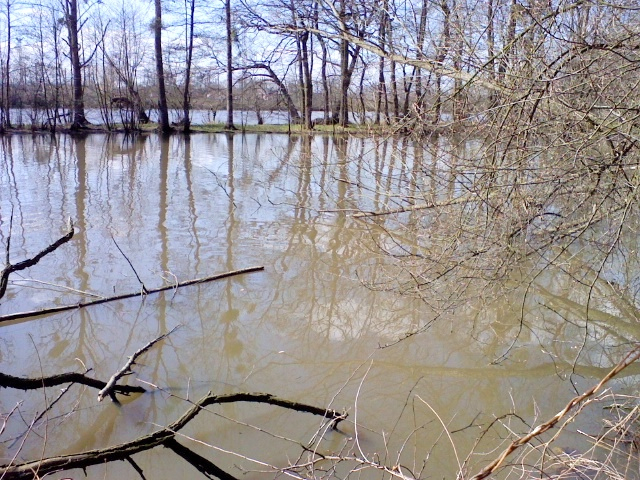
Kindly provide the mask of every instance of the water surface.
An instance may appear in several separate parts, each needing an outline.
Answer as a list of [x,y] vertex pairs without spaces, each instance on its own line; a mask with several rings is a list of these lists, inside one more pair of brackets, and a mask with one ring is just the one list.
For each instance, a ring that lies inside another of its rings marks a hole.
[[[11,233],[11,261],[16,262],[37,253],[62,234],[69,216],[77,228],[74,239],[30,269],[12,275],[9,289],[0,304],[0,315],[142,290],[136,273],[148,289],[252,266],[264,266],[265,271],[74,311],[0,324],[0,364],[3,374],[35,376],[91,369],[90,375],[106,380],[140,347],[177,325],[181,327],[141,359],[128,383],[160,388],[117,405],[96,402],[96,391],[75,385],[25,437],[30,422],[42,411],[45,391],[1,390],[0,410],[4,415],[21,402],[0,438],[1,463],[102,447],[129,440],[175,420],[204,393],[267,392],[293,400],[350,412],[339,432],[327,432],[321,451],[352,451],[365,458],[387,458],[391,466],[399,460],[414,473],[435,478],[453,478],[458,467],[454,450],[442,434],[444,425],[452,432],[460,460],[468,454],[481,429],[496,417],[515,410],[530,425],[559,411],[578,388],[589,386],[618,359],[599,345],[618,345],[637,337],[638,328],[619,305],[600,301],[601,311],[591,312],[601,336],[585,345],[582,325],[558,321],[558,312],[580,318],[588,295],[560,276],[543,275],[524,305],[531,327],[521,332],[506,361],[494,363],[512,344],[522,316],[521,297],[502,295],[463,304],[437,318],[428,303],[366,286],[386,283],[381,265],[387,262],[375,239],[384,225],[353,219],[354,211],[397,207],[406,188],[431,188],[430,181],[416,179],[425,166],[437,169],[440,161],[409,141],[252,134],[200,134],[163,140],[155,136],[15,136],[2,139],[2,168],[0,172],[0,245],[4,248]],[[181,441],[237,476],[272,477],[271,468],[248,458],[281,468],[300,457],[300,447],[287,439],[308,443],[322,423],[316,418],[267,406],[235,404],[213,408],[184,430]],[[134,457],[148,478],[200,478],[201,474],[174,455],[159,449]],[[134,478],[131,465],[121,462],[89,469],[90,477]],[[583,428],[598,428],[599,409],[581,419]],[[633,384],[637,369],[629,372],[618,385]],[[48,389],[45,399],[55,401],[61,389]],[[594,297],[607,298],[606,286],[599,286]],[[579,447],[583,441],[578,436],[565,440]],[[353,465],[344,464],[337,471],[343,476]],[[515,421],[513,428],[525,432],[527,426]],[[416,330],[422,333],[397,341]],[[579,349],[585,351],[573,367]],[[379,478],[374,469],[364,473]]]

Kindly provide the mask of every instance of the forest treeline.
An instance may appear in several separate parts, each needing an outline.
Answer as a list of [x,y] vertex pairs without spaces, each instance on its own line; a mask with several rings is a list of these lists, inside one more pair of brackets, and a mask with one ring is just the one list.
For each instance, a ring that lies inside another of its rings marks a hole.
[[[406,119],[419,119],[422,125],[482,121],[485,112],[527,93],[532,85],[550,94],[551,81],[561,88],[570,80],[569,75],[590,75],[576,66],[602,52],[624,50],[632,54],[619,60],[634,61],[637,50],[637,4],[628,0],[609,2],[573,0],[488,0],[484,3],[461,0],[226,0],[207,2],[200,0],[138,2],[58,0],[16,2],[4,0],[0,19],[0,126],[3,130],[20,124],[25,118],[13,118],[11,108],[28,109],[31,125],[51,130],[68,121],[74,129],[86,126],[85,108],[99,108],[107,129],[119,122],[135,129],[155,111],[162,130],[170,130],[168,109],[182,111],[181,127],[189,130],[191,109],[255,111],[261,123],[263,110],[287,111],[291,122],[313,127],[311,111],[322,111],[322,123],[365,122],[390,125]],[[233,128],[233,117],[229,114],[226,127]],[[583,82],[586,96],[590,85]]]

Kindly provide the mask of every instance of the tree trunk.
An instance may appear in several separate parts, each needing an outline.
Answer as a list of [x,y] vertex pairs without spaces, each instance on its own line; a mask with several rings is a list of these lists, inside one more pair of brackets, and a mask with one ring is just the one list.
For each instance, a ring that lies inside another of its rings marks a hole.
[[231,7],[230,0],[226,0],[225,3],[226,29],[226,53],[227,75],[227,118],[225,126],[225,129],[236,130],[233,119],[233,63],[232,40]]
[[165,85],[162,46],[162,9],[161,0],[154,0],[155,4],[154,36],[156,69],[156,73],[158,84],[158,99],[159,119],[160,129],[162,133],[167,133],[171,131],[171,127],[169,121],[168,109]]
[[367,111],[365,99],[365,81],[367,70],[368,65],[365,63],[363,66],[360,78],[359,85],[359,98],[360,104],[361,114],[360,125],[366,125],[367,121]]
[[[440,44],[437,50],[436,61],[438,65],[443,65],[449,51],[451,40],[451,10],[446,0],[442,0],[440,4],[444,16],[443,23],[443,27],[441,35]],[[434,113],[433,124],[435,125],[439,124],[441,120],[442,102],[442,75],[440,72],[436,72],[436,93],[434,101]]]
[[341,84],[339,114],[339,125],[345,128],[348,124],[348,91],[350,83],[350,76],[348,72],[348,65],[349,47],[347,39],[342,39],[340,43],[340,66]]
[[186,66],[185,83],[183,95],[183,121],[184,119],[183,128],[185,133],[190,132],[190,89],[191,71],[193,52],[194,26],[195,0],[189,0],[190,2],[189,6],[190,10],[188,13],[187,24],[188,32],[187,51]]
[[[320,69],[323,94],[323,118],[325,123],[329,122],[330,112],[330,97],[327,73],[328,52],[324,37],[317,32],[316,37],[320,44],[322,53],[321,56],[321,65]],[[313,19],[312,24],[315,29],[319,31],[319,2],[314,0],[313,7]]]
[[402,117],[407,117],[409,113],[409,106],[410,102],[411,92],[413,88],[414,79],[416,78],[416,73],[417,67],[413,67],[410,75],[407,74],[407,65],[402,65],[403,84],[403,88],[404,98],[400,112]]
[[313,107],[313,86],[309,62],[309,50],[308,46],[309,32],[303,32],[300,36],[301,60],[303,75],[303,106],[304,122],[305,128],[312,129],[312,122],[311,118]]
[[[390,82],[391,94],[393,109],[393,122],[397,121],[399,117],[399,102],[396,72],[396,62],[392,60],[390,62]],[[391,53],[394,51],[393,31],[392,20],[388,13],[385,15],[387,28],[386,29],[387,34],[386,37],[388,49]],[[385,12],[389,12],[389,4],[388,0],[384,0],[384,6]]]
[[78,5],[77,0],[66,0],[65,4],[66,26],[68,31],[71,67],[72,67],[73,103],[73,110],[72,129],[80,129],[87,125],[87,121],[85,115],[83,93],[82,64],[80,57],[79,31],[78,18]]
[[[453,8],[453,17],[455,37],[455,43],[452,52],[453,56],[454,71],[462,71],[463,67],[463,57],[464,45],[463,40],[464,30],[463,21],[462,21],[457,0],[453,0],[452,6]],[[460,121],[463,119],[465,110],[465,99],[466,93],[464,90],[464,85],[462,79],[456,78],[454,82],[454,91],[452,97],[452,115],[453,121]]]
[[399,101],[397,84],[396,73],[396,62],[391,60],[390,65],[390,76],[391,92],[393,109],[393,113],[394,121],[398,120],[399,116]]
[[[380,55],[379,63],[378,88],[376,92],[376,101],[375,124],[380,125],[381,117],[383,97],[384,94],[385,103],[387,95],[384,70],[385,68],[385,57]],[[384,10],[381,17],[379,30],[380,44],[385,46],[386,42],[386,23],[387,14]]]
[[321,74],[323,93],[323,115],[325,122],[329,120],[330,112],[330,95],[327,72],[328,54],[327,48],[323,38],[319,34],[317,38],[318,38],[320,42],[322,51],[321,64]]
[[515,38],[517,18],[519,7],[520,7],[516,0],[512,0],[510,8],[509,17],[503,48],[506,52],[501,57],[498,69],[502,78],[509,68],[510,60],[514,59],[516,54],[514,45],[513,44]]
[[[420,16],[420,20],[417,38],[417,46],[416,59],[421,60],[423,57],[422,50],[424,46],[426,28],[428,0],[423,0]],[[416,99],[416,112],[419,116],[423,109],[423,94],[422,73],[420,68],[416,68],[414,71]],[[490,2],[494,0],[489,0]]]
[[489,80],[492,81],[495,79],[495,62],[494,58],[495,52],[495,43],[494,20],[494,15],[493,4],[494,0],[487,0],[487,49],[488,61],[487,66],[489,73]]
[[[306,113],[305,109],[306,105],[306,95],[305,76],[303,72],[304,66],[302,56],[302,36],[300,32],[296,32],[296,53],[298,72],[298,86],[303,122],[307,128],[306,121]],[[292,21],[296,22],[296,13],[293,4],[291,7]],[[296,27],[297,29],[297,23],[295,23]]]
[[11,128],[10,110],[11,106],[10,93],[10,66],[11,44],[11,34],[12,30],[11,17],[11,1],[7,0],[6,3],[7,31],[7,38],[5,66],[5,80],[4,103],[4,115],[2,128]]

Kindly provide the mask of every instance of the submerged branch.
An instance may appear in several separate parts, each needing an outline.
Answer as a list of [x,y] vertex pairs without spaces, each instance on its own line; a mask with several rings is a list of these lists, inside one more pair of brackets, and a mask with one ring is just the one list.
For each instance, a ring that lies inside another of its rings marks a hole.
[[270,394],[242,392],[233,394],[217,395],[209,393],[202,398],[177,420],[161,430],[140,437],[132,441],[105,448],[86,451],[74,454],[51,457],[15,465],[0,466],[0,476],[3,480],[30,479],[36,475],[40,478],[51,473],[92,466],[118,460],[125,460],[132,455],[163,445],[175,437],[176,433],[184,427],[209,405],[239,402],[263,403],[281,407],[296,411],[318,415],[333,421],[335,427],[347,414],[341,414],[333,410],[325,409],[276,397]]
[[210,477],[215,477],[221,480],[238,480],[234,476],[226,472],[204,457],[198,454],[176,441],[175,438],[171,438],[163,443],[163,446],[169,449],[185,460],[205,476]]
[[[108,383],[94,378],[89,377],[84,374],[76,372],[68,372],[60,374],[45,377],[35,378],[28,378],[18,377],[2,373],[0,373],[0,388],[11,388],[23,390],[36,390],[45,387],[51,387],[71,383],[75,383],[84,385],[98,389],[103,389]],[[118,393],[123,394],[138,393],[142,393],[146,391],[143,387],[138,386],[118,385],[113,388]]]
[[[15,313],[0,316],[0,323],[13,320],[43,315],[57,313],[65,311],[83,308],[104,303],[136,297],[142,295],[139,291],[134,293],[123,294],[99,299],[87,302],[80,302],[76,304]],[[196,284],[204,283],[246,273],[264,270],[264,266],[255,266],[223,273],[198,279],[194,279],[149,290],[145,294],[151,294]]]

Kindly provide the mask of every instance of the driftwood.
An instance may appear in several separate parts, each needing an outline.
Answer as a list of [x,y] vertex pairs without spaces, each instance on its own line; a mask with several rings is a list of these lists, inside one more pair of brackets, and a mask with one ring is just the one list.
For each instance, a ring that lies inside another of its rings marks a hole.
[[[97,299],[87,302],[80,302],[76,304],[67,305],[23,312],[14,313],[0,316],[0,323],[8,321],[62,312],[82,308],[114,301],[136,297],[141,295],[140,291],[134,293],[130,293]],[[264,266],[255,266],[202,278],[190,280],[149,290],[145,293],[151,294],[196,284],[204,283],[246,273],[264,270]]]
[[181,325],[177,325],[168,332],[147,343],[147,344],[138,350],[132,355],[121,369],[113,375],[110,378],[105,385],[100,391],[97,398],[100,403],[108,394],[114,403],[119,403],[115,396],[115,392],[117,387],[117,381],[124,376],[131,373],[131,367],[135,364],[135,360],[142,354],[151,348],[156,343],[168,336],[177,329]]
[[9,234],[6,247],[6,251],[5,266],[0,273],[0,298],[4,297],[8,283],[9,275],[14,272],[22,270],[35,265],[46,255],[54,251],[59,247],[70,240],[74,234],[74,228],[71,218],[68,219],[68,224],[67,233],[63,236],[31,258],[22,261],[15,264],[10,263],[9,255],[11,238],[11,233],[13,218],[13,214],[10,221]]
[[[119,460],[127,460],[133,455],[166,444],[169,448],[176,447],[170,441],[175,438],[176,433],[189,423],[203,409],[210,405],[239,402],[249,402],[269,404],[296,411],[314,414],[333,421],[335,428],[340,421],[346,418],[346,414],[340,414],[333,410],[325,409],[302,403],[294,402],[264,393],[239,393],[220,395],[214,395],[210,391],[177,420],[166,427],[147,435],[142,436],[132,441],[101,449],[90,450],[74,454],[51,457],[15,465],[8,465],[0,466],[0,478],[5,480],[41,478],[51,473],[73,469],[82,468]],[[232,480],[230,475],[224,480]]]

